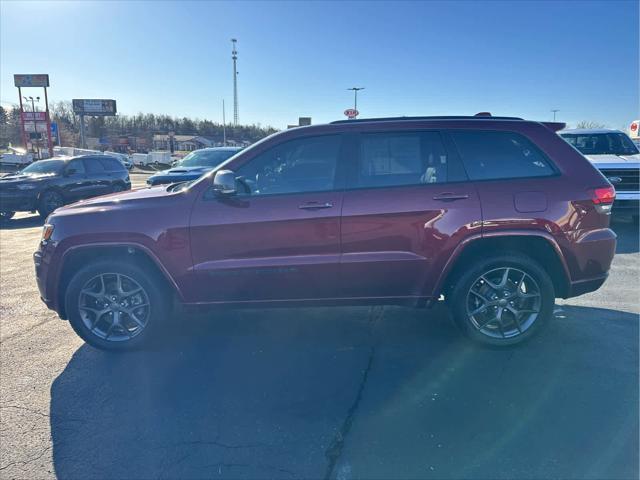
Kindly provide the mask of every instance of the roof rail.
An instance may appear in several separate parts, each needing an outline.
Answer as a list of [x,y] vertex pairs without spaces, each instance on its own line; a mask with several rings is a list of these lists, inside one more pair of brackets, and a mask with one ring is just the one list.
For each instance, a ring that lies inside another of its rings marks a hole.
[[367,122],[401,121],[404,120],[408,121],[423,120],[475,120],[479,121],[496,120],[516,120],[521,121],[525,120],[519,117],[495,116],[401,116],[399,117],[390,117],[368,118],[358,119],[338,120],[330,122],[330,124],[356,123]]

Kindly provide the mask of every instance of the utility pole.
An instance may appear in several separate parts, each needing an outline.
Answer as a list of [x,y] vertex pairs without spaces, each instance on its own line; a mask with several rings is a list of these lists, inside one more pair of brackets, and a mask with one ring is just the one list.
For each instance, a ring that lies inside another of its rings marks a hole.
[[85,137],[85,127],[84,114],[80,114],[79,116],[80,124],[80,134],[81,148],[85,149],[86,148]]
[[234,98],[233,113],[234,125],[238,126],[238,104],[237,81],[237,53],[236,45],[237,39],[232,38],[232,49],[233,71],[233,92]]
[[226,146],[226,121],[225,106],[225,102],[223,98],[222,102],[222,106],[223,126],[223,146]]
[[551,112],[553,112],[553,120],[555,123],[556,119],[556,113],[560,111],[559,109],[552,109]]
[[349,90],[354,91],[354,108],[357,112],[357,97],[358,91],[363,90],[366,88],[364,87],[354,87],[346,89]]

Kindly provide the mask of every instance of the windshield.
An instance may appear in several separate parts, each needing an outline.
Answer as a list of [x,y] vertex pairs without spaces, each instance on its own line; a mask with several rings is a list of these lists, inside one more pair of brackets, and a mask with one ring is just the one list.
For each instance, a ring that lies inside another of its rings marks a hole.
[[638,149],[626,134],[618,132],[612,132],[610,133],[560,134],[565,140],[580,151],[583,155],[601,155],[605,154],[622,155],[633,155],[639,153]]
[[21,169],[21,173],[26,174],[56,174],[61,172],[65,164],[65,160],[41,160],[33,163],[22,170]]
[[200,150],[192,152],[188,155],[177,164],[178,167],[210,167],[214,168],[235,154],[238,151],[230,150]]

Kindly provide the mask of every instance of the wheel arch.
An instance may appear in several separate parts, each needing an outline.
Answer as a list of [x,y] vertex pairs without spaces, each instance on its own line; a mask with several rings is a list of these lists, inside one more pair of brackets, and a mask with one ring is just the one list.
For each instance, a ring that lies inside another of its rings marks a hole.
[[65,308],[65,297],[69,283],[78,269],[95,259],[105,260],[124,261],[135,264],[151,272],[154,277],[158,279],[162,287],[166,292],[174,297],[182,298],[180,290],[172,277],[159,260],[150,250],[140,244],[128,243],[126,244],[93,244],[74,247],[65,252],[61,260],[61,266],[57,278],[57,285],[56,300],[57,310],[61,318],[66,319],[67,315]]
[[510,251],[520,253],[529,257],[538,262],[543,269],[548,273],[552,280],[556,297],[565,298],[570,292],[570,277],[569,270],[559,246],[553,237],[542,232],[523,231],[525,232],[503,232],[469,238],[458,245],[442,272],[434,290],[434,298],[446,293],[460,274],[466,264],[489,255]]

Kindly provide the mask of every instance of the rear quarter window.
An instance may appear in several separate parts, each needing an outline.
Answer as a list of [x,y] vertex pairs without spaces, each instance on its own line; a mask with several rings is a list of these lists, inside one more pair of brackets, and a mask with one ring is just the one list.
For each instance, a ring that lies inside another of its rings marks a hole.
[[530,140],[515,132],[492,131],[452,131],[451,134],[459,152],[468,175],[471,180],[502,179],[553,176],[555,172],[548,159]]

